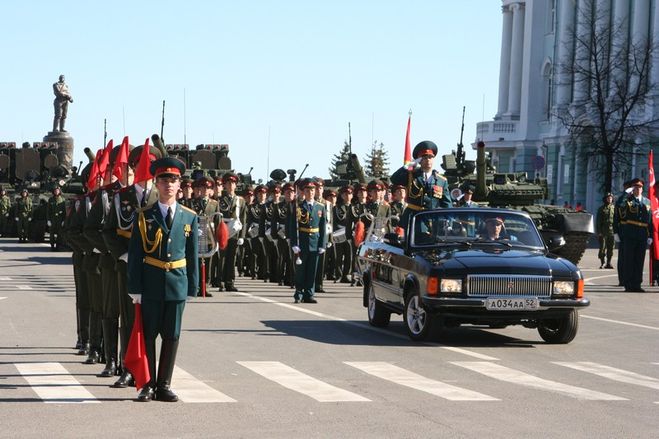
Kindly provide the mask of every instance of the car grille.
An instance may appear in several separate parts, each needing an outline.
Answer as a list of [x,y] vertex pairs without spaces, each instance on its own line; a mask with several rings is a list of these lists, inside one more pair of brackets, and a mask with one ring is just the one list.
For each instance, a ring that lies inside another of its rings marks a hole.
[[552,283],[550,276],[499,275],[470,275],[467,279],[468,284],[467,293],[468,296],[525,296],[551,297]]

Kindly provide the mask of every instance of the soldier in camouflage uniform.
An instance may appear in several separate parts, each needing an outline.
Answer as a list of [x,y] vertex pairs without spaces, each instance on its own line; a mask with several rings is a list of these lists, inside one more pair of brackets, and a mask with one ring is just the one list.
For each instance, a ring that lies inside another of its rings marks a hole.
[[0,236],[5,236],[8,232],[8,228],[9,214],[11,207],[11,202],[10,197],[6,195],[6,191],[4,187],[0,187]]
[[[615,211],[615,207],[613,203],[613,194],[609,193],[603,198],[604,203],[598,210],[596,216],[596,231],[599,242],[599,248],[598,257],[601,263],[600,269],[605,268],[609,269],[613,268],[611,261],[615,245],[613,228]],[[606,257],[606,265],[605,262],[605,255]]]
[[61,193],[61,189],[57,186],[52,189],[52,197],[48,200],[46,216],[47,214],[47,222],[49,229],[49,237],[51,248],[55,249],[60,237],[61,230],[65,216],[65,200]]
[[28,233],[29,225],[32,219],[32,212],[33,204],[27,189],[23,189],[21,192],[21,196],[16,202],[16,215],[15,220],[17,223],[17,231],[19,242],[26,242],[28,239]]

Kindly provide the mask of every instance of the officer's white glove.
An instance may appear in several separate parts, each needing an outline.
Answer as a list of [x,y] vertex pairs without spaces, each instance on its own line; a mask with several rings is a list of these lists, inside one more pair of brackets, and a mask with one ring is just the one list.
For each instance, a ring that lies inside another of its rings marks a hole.
[[647,244],[650,245],[652,244],[653,240],[652,238],[647,238]]
[[237,244],[238,246],[242,246],[244,244],[244,240],[243,238],[239,238],[237,241]]
[[333,242],[328,242],[327,245],[328,250],[330,248],[331,248],[333,244],[331,243]]
[[121,260],[127,263],[128,254],[127,252],[123,254],[119,257],[119,260]]
[[615,234],[614,235],[614,241],[617,243],[621,242],[620,241],[619,235],[617,233]]
[[132,299],[134,304],[141,304],[141,299],[142,295],[140,294],[129,294],[129,295]]
[[295,254],[299,254],[301,251],[300,247],[296,246],[293,246],[292,249]]
[[321,255],[325,253],[325,248],[319,248],[318,250],[318,254]]
[[416,159],[407,163],[406,165],[407,169],[411,171],[420,166],[421,159],[420,157]]
[[28,221],[30,221],[31,223],[32,219],[31,216],[30,218],[29,216]]
[[50,228],[52,225],[50,220],[48,220],[47,223],[47,224]]
[[19,218],[17,217],[15,217],[15,221],[19,221]]

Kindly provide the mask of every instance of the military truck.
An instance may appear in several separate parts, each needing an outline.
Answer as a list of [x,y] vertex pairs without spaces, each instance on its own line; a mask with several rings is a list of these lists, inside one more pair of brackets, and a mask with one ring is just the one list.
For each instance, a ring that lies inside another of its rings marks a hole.
[[476,162],[466,160],[461,142],[456,152],[443,156],[441,166],[448,181],[454,198],[459,197],[466,186],[475,187],[473,200],[483,205],[523,210],[531,216],[546,243],[564,239],[565,244],[553,252],[577,264],[586,250],[588,241],[594,232],[593,215],[587,212],[561,207],[536,203],[547,198],[547,184],[546,179],[529,180],[525,172],[498,173],[487,156],[484,142],[478,142]]

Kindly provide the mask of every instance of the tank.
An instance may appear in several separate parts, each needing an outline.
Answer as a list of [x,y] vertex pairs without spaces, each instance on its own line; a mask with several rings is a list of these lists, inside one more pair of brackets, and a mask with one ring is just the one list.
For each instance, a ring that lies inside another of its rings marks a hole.
[[336,190],[343,186],[357,182],[365,184],[366,182],[366,177],[362,166],[357,155],[350,153],[344,153],[338,161],[337,160],[335,171],[337,176],[324,180],[326,189],[332,189]]
[[587,212],[556,206],[538,203],[547,197],[547,184],[546,179],[529,180],[525,172],[505,173],[497,173],[488,156],[483,142],[478,142],[476,162],[464,160],[463,144],[459,142],[457,151],[442,157],[442,167],[454,197],[461,194],[466,185],[474,187],[473,200],[487,206],[522,210],[528,213],[534,221],[545,242],[554,241],[561,236],[566,244],[552,252],[576,264],[580,261],[587,247],[587,243],[594,232],[593,214]]

